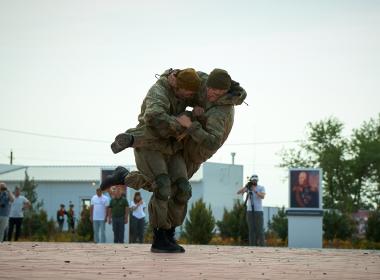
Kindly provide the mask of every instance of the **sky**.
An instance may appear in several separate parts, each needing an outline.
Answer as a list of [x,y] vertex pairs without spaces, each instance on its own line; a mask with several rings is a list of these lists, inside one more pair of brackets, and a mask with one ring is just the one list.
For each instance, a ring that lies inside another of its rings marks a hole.
[[[279,168],[281,150],[297,147],[297,140],[305,139],[307,124],[334,116],[345,124],[345,135],[349,136],[352,130],[380,113],[380,1],[321,0],[235,1],[156,1],[32,0],[0,0],[0,163],[9,163],[10,150],[14,155],[14,164],[37,165],[105,165],[134,164],[133,150],[129,150],[116,155],[112,154],[109,145],[117,134],[136,125],[141,104],[149,88],[156,80],[154,75],[170,68],[194,68],[208,73],[215,68],[225,68],[247,91],[247,104],[236,107],[234,127],[226,143],[209,161],[214,162],[231,163],[231,153],[236,153],[235,164],[244,165],[244,178],[255,173],[259,175],[259,184],[265,186],[267,195],[263,206],[288,206],[288,191],[287,170]],[[42,134],[59,138],[37,136]]]

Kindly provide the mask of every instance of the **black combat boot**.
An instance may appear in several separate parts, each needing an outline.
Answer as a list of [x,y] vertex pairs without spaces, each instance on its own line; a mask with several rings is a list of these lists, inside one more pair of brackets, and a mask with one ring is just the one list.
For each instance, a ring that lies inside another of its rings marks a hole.
[[153,229],[153,242],[151,248],[151,252],[156,253],[180,253],[180,251],[178,247],[168,241],[165,230],[164,229],[156,228],[157,229]]
[[130,134],[128,133],[120,133],[122,134],[118,134],[115,138],[115,141],[111,144],[111,148],[113,152],[115,154],[120,152],[129,147],[132,147],[134,141],[134,137]]
[[111,187],[111,186],[120,185],[124,185],[124,181],[125,177],[129,174],[129,171],[125,168],[121,166],[119,166],[113,171],[112,175],[108,175],[102,182],[100,186],[101,190],[103,191]]
[[171,227],[171,228],[165,231],[166,232],[166,236],[168,240],[171,244],[175,245],[181,253],[184,253],[185,251],[184,247],[178,244],[175,238],[175,227]]

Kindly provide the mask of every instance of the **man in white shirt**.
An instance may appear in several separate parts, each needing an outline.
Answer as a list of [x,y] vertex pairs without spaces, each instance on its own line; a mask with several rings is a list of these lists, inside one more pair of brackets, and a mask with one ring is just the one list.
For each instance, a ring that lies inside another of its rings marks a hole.
[[11,205],[9,216],[8,238],[8,242],[12,240],[13,230],[16,226],[15,239],[13,240],[17,241],[21,233],[21,227],[24,215],[23,210],[31,206],[31,204],[29,200],[20,194],[21,189],[17,186],[16,185],[14,196],[15,194],[15,198]]
[[[107,211],[107,209],[109,205],[109,199],[107,196],[103,195],[101,190],[99,187],[96,191],[96,195],[93,196],[91,200],[90,213],[90,219],[93,225],[94,237],[94,242],[97,243],[105,243],[105,226]],[[100,240],[99,237],[99,231],[100,233]]]
[[265,188],[257,184],[258,182],[258,176],[253,174],[250,178],[248,183],[241,189],[236,193],[239,194],[247,193],[246,205],[247,209],[247,221],[249,233],[249,246],[264,246],[264,241],[263,218],[263,212],[262,201],[265,196]]

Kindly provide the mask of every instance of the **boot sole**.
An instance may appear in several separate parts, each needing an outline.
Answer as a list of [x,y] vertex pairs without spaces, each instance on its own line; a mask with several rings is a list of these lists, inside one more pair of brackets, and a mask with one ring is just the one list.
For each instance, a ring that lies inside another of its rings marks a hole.
[[184,251],[174,250],[168,250],[153,248],[151,248],[151,252],[154,253],[184,253]]

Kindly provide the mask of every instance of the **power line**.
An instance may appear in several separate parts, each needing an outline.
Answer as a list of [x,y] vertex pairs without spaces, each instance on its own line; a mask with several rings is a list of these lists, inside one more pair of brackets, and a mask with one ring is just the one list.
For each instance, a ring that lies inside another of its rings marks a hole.
[[71,137],[63,136],[52,135],[48,134],[36,133],[34,132],[17,130],[4,128],[0,128],[1,131],[3,131],[20,134],[35,136],[48,138],[52,138],[64,140],[69,140],[86,142],[103,143],[108,143],[111,141],[100,140],[96,139],[84,138]]
[[[0,131],[4,131],[19,134],[34,136],[49,138],[59,139],[64,140],[69,140],[85,142],[102,143],[102,144],[106,143],[109,145],[110,141],[96,139],[86,138],[82,138],[63,136],[53,135],[49,134],[45,134],[27,131],[17,130],[4,128],[0,128]],[[266,141],[258,142],[236,143],[226,143],[223,145],[230,146],[235,146],[256,145],[267,145],[282,144],[297,143],[301,141],[299,140],[288,140],[284,141]]]
[[257,142],[239,143],[226,143],[223,145],[235,146],[252,145],[267,145],[280,144],[297,143],[301,141],[299,140],[290,140],[286,141],[273,141],[261,142]]

